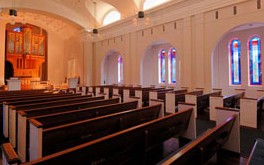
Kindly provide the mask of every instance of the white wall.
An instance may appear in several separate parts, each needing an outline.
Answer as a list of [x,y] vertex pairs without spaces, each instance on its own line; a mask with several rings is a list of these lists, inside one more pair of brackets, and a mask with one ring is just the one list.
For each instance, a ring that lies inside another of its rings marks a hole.
[[[256,0],[213,0],[211,1],[184,1],[153,10],[151,14],[146,13],[146,17],[150,18],[149,24],[145,24],[144,21],[135,26],[130,18],[102,28],[98,28],[103,38],[93,41],[86,41],[80,37],[82,34],[74,32],[80,29],[71,28],[67,31],[57,32],[51,29],[47,29],[48,35],[48,78],[52,81],[59,83],[64,80],[64,77],[68,75],[67,61],[71,59],[74,53],[74,58],[79,60],[76,73],[80,75],[83,82],[88,85],[97,85],[103,82],[101,74],[103,72],[102,67],[105,57],[109,51],[114,51],[118,52],[123,56],[124,66],[124,84],[141,84],[143,81],[147,83],[152,83],[158,76],[145,81],[141,75],[146,74],[141,71],[142,62],[146,54],[147,48],[154,43],[160,42],[169,43],[177,49],[177,55],[180,55],[179,66],[179,83],[182,86],[190,87],[190,90],[199,87],[204,88],[210,91],[214,83],[217,87],[226,84],[217,80],[213,82],[212,72],[213,52],[222,51],[222,49],[216,47],[221,39],[232,29],[240,25],[257,22],[264,23],[264,0],[261,0],[262,5],[262,9],[257,9]],[[3,68],[4,70],[4,45],[0,43],[0,78],[4,77]],[[4,44],[5,32],[3,22],[0,20],[0,42]],[[237,9],[237,14],[232,13],[235,5]],[[215,72],[216,77],[220,77],[219,71]],[[38,26],[37,21],[31,23]],[[218,13],[218,18],[215,17],[217,11]],[[44,25],[39,27],[45,28]],[[224,78],[223,82],[227,82]]]
[[[216,73],[216,77],[220,77],[221,73],[212,72],[213,60],[213,53],[223,49],[216,47],[220,40],[233,28],[243,24],[259,22],[264,22],[264,12],[263,8],[264,0],[261,1],[262,5],[262,9],[257,9],[256,0],[247,0],[243,1],[232,1],[222,3],[217,5],[216,1],[209,1],[213,3],[209,6],[198,5],[194,6],[196,2],[192,4],[191,2],[184,2],[184,4],[191,5],[181,9],[179,3],[157,11],[150,16],[150,25],[140,25],[132,27],[130,23],[121,23],[100,30],[107,34],[113,34],[113,36],[106,37],[96,43],[96,64],[94,68],[96,71],[96,75],[100,75],[99,71],[104,54],[110,50],[115,49],[125,55],[126,62],[124,72],[124,84],[140,84],[142,83],[151,84],[159,78],[157,73],[155,77],[156,68],[153,68],[153,72],[149,73],[148,79],[144,79],[141,75],[147,74],[141,67],[147,48],[154,43],[161,42],[169,43],[174,46],[180,56],[179,65],[179,84],[190,88],[190,90],[196,88],[205,88],[205,91],[209,91],[214,87],[220,87],[227,82],[224,78],[221,82],[217,80],[213,81],[212,75]],[[95,76],[95,84],[101,83],[101,76]],[[235,5],[237,9],[237,14],[232,13]],[[224,68],[222,72],[225,72],[229,68]],[[218,18],[216,18],[216,12],[218,12]],[[221,58],[219,62],[224,61]],[[122,36],[123,40],[119,41]],[[145,65],[149,65],[146,61]],[[221,67],[224,67],[221,62]],[[156,61],[154,65],[157,66]]]

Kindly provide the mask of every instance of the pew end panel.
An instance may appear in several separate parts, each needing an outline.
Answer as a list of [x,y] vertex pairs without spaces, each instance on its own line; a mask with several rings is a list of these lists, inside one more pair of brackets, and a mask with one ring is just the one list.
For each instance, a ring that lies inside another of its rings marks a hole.
[[24,111],[18,111],[17,132],[17,134],[15,138],[17,139],[17,145],[18,143],[17,151],[18,155],[21,160],[21,162],[26,162],[26,151],[27,145],[26,147],[27,142],[26,144],[27,140],[26,137],[27,121]]
[[192,95],[186,94],[185,97],[185,101],[186,103],[190,103],[195,104],[194,113],[194,117],[197,118],[197,96],[196,95]]
[[101,96],[99,95],[101,92],[101,87],[95,87],[95,96]]
[[130,90],[128,89],[124,89],[123,92],[123,102],[127,102],[129,100],[130,96]]
[[164,112],[169,113],[175,113],[175,104],[176,106],[175,99],[175,94],[172,92],[167,92],[165,95],[166,99],[165,99],[166,101],[165,103],[166,107],[166,111]]
[[240,155],[240,129],[239,110],[237,109],[232,108],[228,108],[216,107],[216,123],[219,124],[225,121],[230,117],[234,115],[236,115],[236,117],[231,131],[229,137],[228,141],[226,142],[222,148],[233,152],[239,155]]
[[118,95],[119,93],[119,88],[113,88],[113,94]]
[[107,99],[111,98],[110,97],[110,92],[109,87],[104,87],[103,89],[106,96],[104,97]]
[[245,98],[241,98],[240,101],[240,125],[248,127],[257,128],[257,104],[258,100],[257,99]]
[[12,144],[10,143],[3,143],[1,147],[2,151],[2,165],[16,165],[20,164],[20,160],[18,156],[13,148]]
[[8,119],[9,117],[8,122],[9,120],[8,128],[9,140],[13,147],[15,148],[17,147],[16,144],[17,143],[16,140],[16,122],[17,118],[16,111],[14,106],[9,106],[8,115]]
[[159,118],[162,117],[166,116],[164,114],[164,101],[163,100],[155,99],[151,99],[149,103],[151,107],[151,105],[157,105],[161,104],[161,110],[160,108]]
[[222,107],[224,103],[223,101],[223,97],[219,96],[210,96],[209,99],[210,99],[209,101],[210,107],[209,116],[211,121],[216,121],[216,111],[215,107]]
[[8,138],[9,136],[8,127],[9,119],[8,115],[9,111],[8,113],[9,110],[8,105],[7,106],[4,102],[3,105],[3,113],[2,111],[3,115],[3,134],[5,138]]
[[151,99],[158,99],[158,92],[156,91],[149,91],[149,102],[151,102]]
[[139,98],[138,102],[139,104],[139,108],[141,108],[143,103],[143,91],[141,90],[135,90],[135,96]]
[[[43,131],[42,124],[33,119],[30,122],[30,127],[29,146],[29,157],[30,161],[33,160],[37,159],[42,157],[42,137]],[[31,150],[33,151],[35,152],[31,152]]]
[[192,110],[191,116],[189,122],[187,130],[183,133],[182,132],[181,137],[193,140],[195,139],[197,135],[196,134],[196,121],[194,113],[195,113],[194,109],[196,108],[195,104],[189,103],[187,103],[179,102],[178,107],[178,112],[180,112],[187,109],[187,108],[191,108]]

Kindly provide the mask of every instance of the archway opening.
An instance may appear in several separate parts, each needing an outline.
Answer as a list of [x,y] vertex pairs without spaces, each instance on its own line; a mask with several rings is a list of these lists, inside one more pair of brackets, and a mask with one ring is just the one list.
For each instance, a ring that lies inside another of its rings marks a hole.
[[154,85],[158,86],[163,85],[168,85],[176,87],[180,86],[179,85],[179,60],[177,52],[177,48],[176,48],[171,44],[167,42],[161,41],[154,43],[147,47],[141,64],[141,82],[143,86],[147,86]]
[[263,62],[263,58],[260,57],[263,55],[262,42],[260,41],[264,40],[262,33],[264,29],[264,23],[251,23],[242,25],[236,27],[227,32],[219,41],[216,45],[212,53],[212,88],[221,88],[223,91],[223,93],[228,93],[233,92],[234,89],[239,88],[247,89],[258,88],[262,88],[263,84],[262,76],[263,68],[262,66]]
[[12,63],[8,61],[5,61],[5,84],[7,84],[7,80],[11,78],[12,77],[14,77],[14,69]]
[[121,54],[120,56],[120,53],[116,51],[109,51],[106,55],[103,61],[102,69],[102,73],[101,84],[109,84],[107,85],[116,84],[122,84],[123,82],[123,58]]

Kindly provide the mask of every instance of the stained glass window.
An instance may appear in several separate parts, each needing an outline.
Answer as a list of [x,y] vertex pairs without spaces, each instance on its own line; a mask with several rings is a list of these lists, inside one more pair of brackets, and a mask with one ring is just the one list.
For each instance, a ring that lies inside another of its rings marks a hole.
[[161,50],[159,54],[158,67],[159,65],[158,69],[159,67],[159,83],[165,83],[165,70],[166,72],[165,66],[166,68],[165,63],[165,57],[166,53],[165,50]]
[[235,39],[231,41],[229,46],[230,54],[230,71],[231,85],[241,85],[241,62],[240,57],[241,49],[240,45],[241,45],[240,41],[237,39]]
[[262,80],[261,63],[261,41],[259,37],[255,36],[250,38],[248,46],[249,46],[249,73],[250,85],[260,85],[262,84]]
[[176,49],[174,48],[172,48],[169,53],[168,64],[168,73],[169,75],[168,74],[169,79],[169,83],[176,83]]
[[124,82],[123,81],[123,60],[121,55],[119,55],[118,58],[118,83]]

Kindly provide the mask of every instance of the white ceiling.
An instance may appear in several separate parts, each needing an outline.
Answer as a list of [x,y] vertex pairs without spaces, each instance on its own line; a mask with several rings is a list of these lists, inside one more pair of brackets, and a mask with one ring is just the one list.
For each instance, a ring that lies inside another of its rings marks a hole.
[[[104,16],[111,10],[118,10],[121,14],[121,19],[123,19],[135,15],[142,7],[144,0],[1,0],[0,3],[0,8],[2,17],[8,17],[8,10],[11,8],[15,8],[18,12],[19,17],[25,17],[25,19],[33,19],[28,17],[33,17],[36,19],[40,19],[48,24],[50,21],[55,22],[60,20],[70,22],[83,29],[91,29],[95,27],[101,27]],[[96,2],[96,14],[94,8],[94,1]],[[94,13],[96,15],[96,19],[94,16]]]

